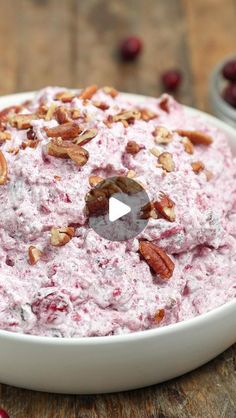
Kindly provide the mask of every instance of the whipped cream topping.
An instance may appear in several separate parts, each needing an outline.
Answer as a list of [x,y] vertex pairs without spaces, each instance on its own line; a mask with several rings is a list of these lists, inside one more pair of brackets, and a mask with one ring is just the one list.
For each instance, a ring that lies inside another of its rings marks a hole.
[[[126,333],[163,326],[193,317],[223,304],[236,297],[236,225],[236,202],[235,163],[223,132],[208,124],[204,117],[191,117],[182,106],[169,96],[165,95],[158,99],[149,98],[136,102],[119,93],[114,97],[102,89],[96,90],[89,99],[79,97],[81,92],[77,90],[71,100],[65,101],[57,99],[65,89],[49,87],[37,93],[33,101],[23,104],[16,115],[0,116],[2,131],[11,133],[11,139],[1,141],[0,149],[5,158],[8,169],[7,180],[0,188],[0,328],[9,331],[56,337],[98,336]],[[127,176],[131,173],[145,188],[151,201],[156,201],[162,191],[175,203],[175,220],[170,221],[162,216],[151,217],[145,230],[133,240],[122,242],[111,242],[102,238],[89,228],[85,205],[85,196],[90,191],[89,177]],[[71,158],[58,158],[48,153],[48,144],[52,139],[44,129],[59,126],[56,110],[60,105],[69,115],[78,112],[72,122],[81,126],[81,134],[91,129],[96,129],[96,136],[83,145],[89,156],[88,161],[81,167]],[[175,265],[172,275],[167,281],[160,277],[140,254],[139,242],[145,240],[151,242],[166,252]],[[177,130],[198,131],[213,138],[209,145],[193,144],[193,155],[185,151],[183,137]],[[54,246],[51,242],[51,229],[73,227],[74,235],[64,246]],[[149,121],[142,117],[126,121],[115,121],[115,116],[125,111],[144,110],[153,113]],[[168,173],[159,163],[158,155],[164,152],[170,153],[174,163],[174,169]],[[26,129],[19,129],[13,119],[18,114],[36,114]],[[159,127],[166,127],[171,139],[168,143],[156,143],[154,131]],[[40,256],[35,264],[29,263],[29,246],[39,249]],[[126,151],[129,140],[139,145],[139,151],[133,154]],[[200,161],[203,167],[198,173],[194,172],[192,163]],[[34,149],[29,144],[29,129],[37,142]],[[39,116],[39,106],[44,114]]]

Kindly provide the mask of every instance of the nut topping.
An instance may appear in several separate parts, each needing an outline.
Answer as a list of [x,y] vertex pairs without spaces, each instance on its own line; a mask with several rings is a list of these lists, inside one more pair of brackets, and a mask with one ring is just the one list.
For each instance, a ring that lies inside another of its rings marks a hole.
[[103,102],[95,101],[91,104],[94,104],[92,105],[104,111],[108,109],[109,109],[110,106],[107,104]]
[[140,241],[139,248],[139,250],[141,254],[150,267],[154,270],[155,273],[159,275],[162,280],[166,280],[170,278],[172,276],[174,269],[175,266],[173,262],[164,250],[150,242],[146,241]]
[[56,108],[55,113],[55,117],[59,124],[64,124],[70,122],[70,118],[68,112],[66,108],[62,106],[60,106]]
[[132,124],[135,120],[140,119],[141,114],[140,113],[138,110],[135,110],[131,111],[125,111],[121,112],[116,115],[113,116],[112,119],[113,122],[120,122],[125,121],[129,124]]
[[201,161],[194,161],[196,162],[192,162],[191,165],[194,172],[194,173],[198,174],[202,171],[204,170],[205,166]]
[[29,255],[28,261],[30,265],[35,265],[39,260],[42,257],[43,253],[38,249],[34,246],[30,246],[28,250],[28,257]]
[[72,109],[71,112],[71,117],[74,121],[74,119],[78,119],[80,116],[80,110],[75,108],[76,109]]
[[91,140],[97,135],[98,131],[97,129],[89,129],[84,132],[77,138],[76,139],[75,143],[82,146],[89,142]]
[[155,313],[154,320],[157,323],[159,323],[164,319],[165,315],[165,311],[164,309],[160,309]]
[[160,199],[157,201],[156,201],[153,203],[154,207],[160,216],[164,217],[166,219],[171,222],[174,222],[176,218],[175,211],[175,205],[174,203],[166,194],[162,193],[160,195]]
[[80,99],[91,99],[95,93],[96,93],[98,89],[97,85],[93,85],[89,86],[83,90],[79,96]]
[[170,111],[169,105],[169,101],[168,97],[164,96],[160,99],[159,105],[160,109],[167,113],[171,112]]
[[176,131],[179,135],[183,137],[187,137],[194,145],[210,145],[213,141],[212,137],[208,135],[203,132],[199,131],[195,131],[178,129]]
[[133,155],[137,154],[140,150],[141,149],[139,144],[134,141],[128,141],[127,145],[126,146],[126,152]]
[[0,185],[2,185],[6,184],[7,180],[7,176],[8,172],[7,162],[5,158],[3,153],[0,150]]
[[148,109],[140,109],[141,117],[141,119],[147,122],[158,117],[158,115],[150,110]]
[[105,86],[103,89],[104,93],[111,96],[113,98],[114,98],[118,95],[118,91],[114,88],[113,87]]
[[206,178],[206,180],[209,181],[213,179],[214,177],[213,173],[211,171],[207,170],[204,171]]
[[154,147],[149,150],[151,154],[155,156],[157,159],[161,153],[161,152],[158,148]]
[[154,140],[156,144],[167,144],[171,142],[172,140],[172,135],[167,128],[161,126],[157,126],[153,133],[154,137]]
[[34,149],[37,148],[38,145],[40,141],[38,140],[29,140],[25,142],[22,142],[21,147],[21,149],[25,150],[26,148],[30,148]]
[[99,176],[93,175],[92,174],[89,178],[89,183],[91,187],[95,187],[96,186],[104,180],[105,179]]
[[17,114],[12,116],[11,115],[8,120],[10,124],[20,130],[28,129],[32,127],[31,122],[39,117],[35,114]]
[[17,106],[10,106],[1,110],[0,113],[0,121],[7,121],[9,117],[17,113],[21,110],[21,106],[15,105]]
[[68,141],[62,141],[62,140],[58,138],[59,139],[54,139],[52,140],[48,143],[47,148],[48,154],[54,157],[59,158],[67,159],[69,158],[75,162],[78,166],[82,166],[86,164],[88,160],[89,156],[89,155],[88,151],[78,145],[72,143]]
[[185,152],[189,154],[193,154],[194,152],[194,146],[192,142],[190,141],[188,137],[183,137],[182,141],[184,148]]
[[57,107],[56,103],[52,103],[50,107],[49,107],[45,116],[45,121],[50,121],[53,117],[55,111]]
[[56,126],[52,128],[44,128],[46,133],[48,137],[60,137],[64,140],[72,139],[78,136],[81,131],[81,130],[78,124],[74,122],[70,122],[60,125]]
[[7,131],[3,131],[2,133],[0,130],[0,144],[11,139],[11,133]]
[[68,103],[72,101],[74,99],[75,95],[75,94],[69,91],[63,91],[65,92],[60,92],[56,94],[54,99],[57,100],[59,100],[63,102],[64,103]]
[[65,227],[59,228],[53,227],[51,230],[51,245],[55,246],[56,247],[64,246],[65,245],[73,238],[75,231],[74,227]]
[[158,163],[160,164],[165,171],[170,172],[174,171],[175,169],[175,165],[173,159],[172,154],[168,152],[163,152],[163,153],[159,155],[158,159]]

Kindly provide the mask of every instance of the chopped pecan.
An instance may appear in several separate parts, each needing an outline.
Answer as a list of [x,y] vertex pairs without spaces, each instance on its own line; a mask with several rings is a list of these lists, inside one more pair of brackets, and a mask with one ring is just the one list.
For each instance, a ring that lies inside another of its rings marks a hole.
[[6,131],[1,132],[0,130],[0,144],[6,141],[11,140],[11,133],[7,131]]
[[96,93],[98,89],[97,85],[94,84],[94,85],[89,86],[83,90],[79,96],[80,99],[91,99],[95,93]]
[[140,150],[141,148],[139,144],[134,141],[128,141],[127,145],[126,146],[126,152],[133,155],[137,154]]
[[207,182],[208,181],[212,180],[214,176],[212,172],[208,170],[206,170],[204,171],[206,178]]
[[114,122],[120,122],[125,121],[129,124],[131,124],[136,120],[140,119],[141,114],[140,113],[138,110],[127,110],[129,111],[124,111],[117,114],[118,115],[113,115],[112,120]]
[[3,153],[0,150],[0,185],[2,185],[6,184],[7,180],[8,170],[7,162],[5,158]]
[[21,130],[28,129],[32,127],[32,121],[38,118],[39,117],[35,114],[17,114],[8,118],[9,123],[14,127],[15,127],[19,130]]
[[65,245],[73,238],[75,231],[74,227],[63,227],[59,228],[53,227],[51,230],[51,245],[57,247],[63,246]]
[[158,115],[150,110],[148,109],[140,109],[141,119],[147,122],[158,117]]
[[6,121],[8,118],[9,117],[17,113],[22,109],[21,106],[15,105],[17,106],[10,106],[1,110],[0,113],[0,121]]
[[61,106],[60,106],[56,108],[54,114],[55,112],[55,117],[59,124],[64,124],[70,122],[69,112],[68,111],[65,107]]
[[81,131],[81,130],[78,124],[74,122],[69,122],[61,125],[56,126],[52,128],[44,128],[46,133],[48,137],[59,137],[63,139],[64,140],[72,139],[78,136]]
[[193,154],[194,152],[194,146],[192,142],[190,141],[188,137],[183,137],[182,141],[184,148],[185,152],[189,154]]
[[175,214],[175,206],[174,202],[166,195],[167,194],[161,193],[159,199],[153,203],[154,207],[160,216],[164,217],[166,219],[171,222],[174,222],[176,217]]
[[80,116],[80,110],[75,108],[76,109],[72,109],[71,112],[71,118],[74,120],[79,118]]
[[201,161],[194,161],[196,162],[192,162],[191,165],[194,172],[194,173],[198,174],[202,171],[204,170],[205,166]]
[[169,100],[170,99],[166,96],[162,96],[159,102],[159,105],[160,109],[167,113],[170,113]]
[[154,207],[153,202],[148,202],[148,203],[144,205],[141,209],[140,214],[140,218],[143,219],[147,219],[151,217],[152,217],[153,211],[155,211]]
[[67,159],[69,158],[75,162],[78,166],[82,166],[86,164],[88,160],[89,156],[89,153],[83,148],[78,145],[72,143],[68,141],[63,141],[59,139],[53,139],[48,143],[47,148],[48,154],[54,157],[59,158]]
[[55,175],[54,178],[56,181],[60,181],[61,180],[61,176]]
[[171,142],[172,140],[172,135],[170,131],[166,128],[162,126],[158,126],[154,131],[152,134],[153,134],[155,143],[158,144],[167,144]]
[[25,150],[26,148],[30,148],[34,149],[37,148],[38,145],[40,141],[36,139],[37,140],[29,140],[25,142],[22,142],[21,147],[21,149]]
[[109,205],[109,199],[105,190],[100,190],[95,188],[90,191],[85,197],[86,207],[86,211],[88,216],[93,216],[95,217],[105,215],[108,213]]
[[157,159],[161,153],[161,152],[158,148],[154,147],[149,150],[151,154],[155,156]]
[[164,152],[160,154],[158,158],[158,162],[165,171],[170,172],[174,171],[175,169],[175,165],[173,159],[172,154],[168,152]]
[[54,114],[57,107],[56,103],[52,103],[48,109],[46,114],[45,117],[45,121],[48,121],[52,119]]
[[105,94],[112,96],[110,97],[114,98],[118,95],[118,91],[114,88],[109,86],[105,86],[103,89],[104,93],[107,93]]
[[129,170],[127,174],[127,177],[132,179],[132,178],[136,177],[136,172],[133,170]]
[[19,147],[12,147],[7,150],[7,152],[11,154],[16,155],[19,153]]
[[155,313],[154,317],[154,321],[157,323],[159,323],[164,319],[165,315],[165,311],[164,309],[160,309]]
[[34,246],[30,246],[28,250],[28,257],[29,255],[28,261],[30,265],[35,265],[39,260],[42,256],[43,255],[42,251],[41,251]]
[[54,98],[55,100],[59,100],[63,102],[64,103],[68,103],[72,101],[75,97],[75,94],[70,91],[62,91],[64,92],[60,92],[56,94]]
[[104,111],[108,109],[109,109],[110,106],[104,102],[95,101],[91,104],[94,104],[92,105]]
[[139,250],[141,254],[150,267],[154,270],[155,273],[159,275],[161,279],[165,280],[169,279],[172,275],[175,267],[173,262],[164,250],[150,242],[146,241],[140,241],[139,248]]
[[95,187],[105,179],[99,176],[93,175],[92,174],[89,178],[89,183],[91,187]]
[[213,141],[212,137],[203,132],[199,131],[193,131],[189,130],[177,129],[176,132],[181,136],[186,137],[195,145],[210,145]]
[[78,145],[82,146],[89,142],[90,141],[97,135],[98,131],[98,130],[94,128],[95,129],[89,129],[85,131],[81,134],[80,134],[78,138],[76,138],[75,143]]
[[45,119],[46,113],[47,115],[48,110],[47,106],[43,104],[41,104],[38,108],[36,112],[38,118]]

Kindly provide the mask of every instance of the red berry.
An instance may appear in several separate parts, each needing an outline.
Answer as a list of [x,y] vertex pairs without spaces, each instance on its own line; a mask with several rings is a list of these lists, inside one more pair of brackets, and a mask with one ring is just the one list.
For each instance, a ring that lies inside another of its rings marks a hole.
[[227,86],[226,87],[223,91],[222,96],[225,101],[233,107],[236,108],[236,84],[232,83]]
[[233,60],[229,61],[224,65],[224,66],[222,70],[222,74],[224,78],[233,82],[236,82],[236,59]]
[[181,72],[177,70],[169,70],[162,74],[162,81],[163,85],[167,90],[172,91],[176,90],[179,86],[181,84],[182,78]]
[[0,410],[0,418],[10,418],[8,414],[5,410],[1,409]]
[[123,60],[127,61],[131,61],[136,59],[140,53],[142,49],[142,43],[140,39],[137,37],[133,36],[125,39],[121,44],[120,49],[120,53]]

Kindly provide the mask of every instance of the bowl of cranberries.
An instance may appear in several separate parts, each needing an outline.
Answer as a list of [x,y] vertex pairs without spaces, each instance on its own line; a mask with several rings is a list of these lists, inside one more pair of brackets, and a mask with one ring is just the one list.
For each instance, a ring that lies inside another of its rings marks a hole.
[[209,90],[210,99],[213,111],[217,116],[230,124],[236,128],[236,55],[226,58],[217,65],[213,71],[210,80],[210,92]]

